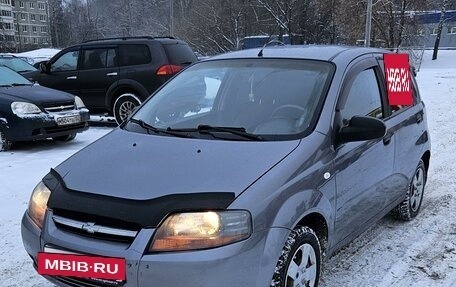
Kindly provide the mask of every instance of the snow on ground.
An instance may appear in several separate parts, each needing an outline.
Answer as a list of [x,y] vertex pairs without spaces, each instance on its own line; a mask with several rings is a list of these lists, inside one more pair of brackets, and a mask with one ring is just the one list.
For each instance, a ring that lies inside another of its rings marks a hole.
[[[451,287],[456,286],[456,154],[456,77],[456,51],[439,51],[439,61],[430,61],[431,51],[426,51],[425,58],[418,76],[421,95],[427,106],[428,123],[431,131],[432,148],[431,165],[423,204],[421,212],[415,220],[405,223],[386,217],[329,260],[324,268],[320,287],[348,287],[355,286],[378,287],[401,286],[427,287],[432,286]],[[23,248],[20,233],[20,222],[31,192],[40,179],[53,167],[78,150],[110,131],[110,128],[92,128],[88,132],[81,133],[72,143],[55,143],[50,141],[22,144],[12,151],[0,154],[0,193],[3,205],[0,209],[0,237],[2,241],[0,251],[0,276],[1,286],[28,287],[32,286],[51,287],[52,285],[35,273],[29,258]]]

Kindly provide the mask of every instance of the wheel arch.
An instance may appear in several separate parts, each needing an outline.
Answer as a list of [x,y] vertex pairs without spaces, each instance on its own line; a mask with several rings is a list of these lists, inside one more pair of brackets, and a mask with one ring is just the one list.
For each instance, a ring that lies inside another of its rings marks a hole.
[[325,259],[328,248],[328,224],[324,216],[317,212],[313,212],[306,215],[300,220],[296,226],[306,226],[312,229],[316,234],[319,240],[322,251],[322,259]]
[[139,83],[129,79],[125,80],[120,80],[117,85],[109,88],[107,94],[106,101],[105,105],[110,108],[109,109],[112,113],[112,108],[114,104],[118,97],[124,93],[132,93],[136,95],[142,102],[148,98],[149,94],[145,88]]
[[431,153],[428,149],[423,155],[421,158],[421,160],[423,160],[425,166],[426,172],[427,173],[429,169]]

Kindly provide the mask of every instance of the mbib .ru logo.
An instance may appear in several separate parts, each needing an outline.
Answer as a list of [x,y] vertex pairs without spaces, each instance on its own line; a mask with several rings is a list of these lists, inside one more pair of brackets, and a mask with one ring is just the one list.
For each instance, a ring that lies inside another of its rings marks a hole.
[[77,255],[60,254],[50,253],[38,253],[38,273],[42,275],[48,275],[67,276],[117,280],[125,280],[125,259],[119,258],[97,257]]

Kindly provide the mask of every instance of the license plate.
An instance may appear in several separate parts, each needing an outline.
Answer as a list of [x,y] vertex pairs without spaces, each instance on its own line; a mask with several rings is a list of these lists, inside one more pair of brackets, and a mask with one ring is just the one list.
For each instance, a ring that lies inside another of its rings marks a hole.
[[70,116],[61,116],[56,118],[56,121],[57,125],[61,126],[65,125],[69,125],[78,123],[82,120],[81,119],[80,115],[74,115]]
[[41,252],[38,255],[38,273],[42,275],[65,276],[78,277],[96,280],[101,280],[105,279],[110,280],[119,280],[124,281],[126,278],[126,260],[123,258],[91,256],[72,254],[52,253]]

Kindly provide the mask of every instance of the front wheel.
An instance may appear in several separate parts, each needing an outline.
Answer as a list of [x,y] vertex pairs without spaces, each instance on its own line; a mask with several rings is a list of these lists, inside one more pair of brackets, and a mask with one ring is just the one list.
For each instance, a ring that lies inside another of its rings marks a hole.
[[114,103],[113,108],[113,113],[116,121],[119,125],[128,118],[129,115],[133,112],[135,108],[141,104],[141,101],[135,94],[131,93],[124,93],[118,97]]
[[418,165],[413,176],[407,192],[406,197],[392,212],[392,214],[395,218],[406,221],[409,221],[415,217],[416,217],[419,212],[422,202],[427,175],[425,166],[423,161],[421,159]]
[[270,287],[317,287],[320,275],[321,257],[321,249],[318,237],[311,228],[304,226],[297,226],[290,234],[282,251],[275,270]]

